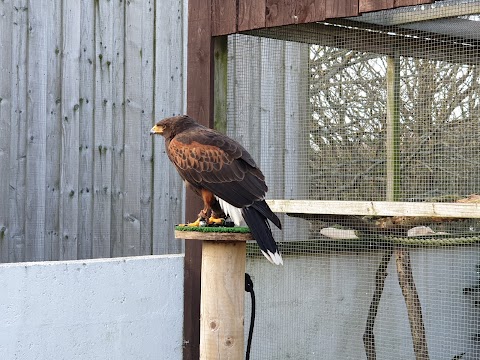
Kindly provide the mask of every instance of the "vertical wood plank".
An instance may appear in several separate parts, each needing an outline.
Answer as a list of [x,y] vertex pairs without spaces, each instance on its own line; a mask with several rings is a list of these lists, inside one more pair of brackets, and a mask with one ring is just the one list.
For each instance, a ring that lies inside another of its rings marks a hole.
[[140,232],[141,228],[140,201],[140,185],[143,175],[141,171],[141,158],[142,134],[147,133],[147,127],[142,129],[142,112],[145,112],[144,107],[144,95],[142,85],[144,80],[143,73],[143,42],[146,34],[153,34],[153,17],[148,17],[149,12],[144,12],[144,7],[153,7],[150,2],[132,2],[127,2],[126,11],[126,30],[125,61],[127,65],[125,69],[125,116],[126,122],[124,138],[125,143],[124,164],[125,173],[124,178],[125,193],[124,200],[124,224],[123,255],[128,256],[140,254]]
[[27,126],[27,46],[28,11],[27,0],[13,0],[12,21],[13,25],[12,32],[12,94],[10,137],[12,145],[10,151],[9,208],[9,262],[25,261],[25,256],[26,190]]
[[211,24],[212,28],[212,35],[215,36],[224,35],[234,33],[237,31],[237,0],[212,0],[212,20]]
[[[187,113],[196,119],[202,124],[211,127],[213,126],[213,113],[212,78],[211,73],[213,64],[212,53],[213,44],[211,34],[211,0],[189,0],[188,5],[188,41],[189,47],[187,65],[188,69],[187,86]],[[184,359],[199,359],[199,348],[200,326],[199,322],[200,314],[201,260],[201,242],[185,241],[184,294],[184,339],[186,343],[184,350]],[[200,200],[190,190],[186,195],[186,202],[188,206],[186,210],[186,218],[195,217],[202,205]]]
[[80,60],[80,18],[81,10],[79,2],[72,2],[67,0],[62,3],[62,23],[63,43],[62,52],[63,56],[62,73],[62,117],[61,122],[62,126],[61,189],[61,199],[60,203],[61,209],[60,236],[60,259],[68,260],[77,258],[78,208],[79,142],[79,118]]
[[219,131],[225,134],[227,127],[227,112],[228,66],[228,36],[223,36],[214,38],[214,91],[214,128]]
[[[149,0],[143,6],[143,17],[145,26],[142,27],[142,49],[141,54],[142,82],[141,86],[142,98],[141,105],[140,140],[141,144],[140,153],[140,171],[142,175],[140,181],[140,254],[146,255],[154,253],[152,245],[153,239],[153,200],[152,191],[154,191],[152,157],[152,141],[149,131],[154,119],[154,91],[155,41],[155,1]],[[176,41],[181,49],[182,55],[184,45],[181,33],[176,35],[177,37]],[[181,81],[183,82],[184,61],[182,57],[179,61],[182,72]],[[176,214],[180,220],[184,214],[180,209]],[[181,253],[181,242],[177,241],[175,249],[178,249]],[[178,15],[180,17],[183,29],[183,11]],[[178,96],[183,107],[183,97],[180,92]],[[166,239],[158,239],[157,240],[163,241]],[[169,241],[173,242],[174,238]],[[183,6],[183,2],[179,6]]]
[[332,18],[346,17],[357,16],[358,14],[358,1],[346,0],[325,0],[325,16],[327,19]]
[[[268,39],[261,39],[261,52],[251,55],[257,58],[261,65],[261,74],[259,77],[260,81],[257,85],[261,101],[258,105],[260,112],[259,117],[246,120],[246,126],[254,126],[255,123],[259,123],[261,136],[260,141],[261,146],[258,153],[255,158],[264,174],[268,188],[267,198],[284,198],[284,189],[285,169],[284,165],[285,133],[285,107],[287,100],[285,97],[285,54],[286,42]],[[273,226],[272,231],[276,241],[283,241],[283,232],[277,230],[277,228]]]
[[[125,235],[123,227],[126,220],[127,219],[124,212],[125,196],[125,138],[125,131],[128,126],[125,122],[125,49],[126,34],[125,23],[127,3],[136,5],[137,1],[115,1],[112,5],[112,12],[113,20],[112,27],[113,47],[109,56],[111,65],[112,82],[111,95],[112,126],[111,153],[111,196],[110,241],[110,257],[124,256],[124,247]],[[138,126],[138,122],[136,125],[132,124],[131,126]]]
[[110,256],[111,197],[112,147],[112,130],[113,122],[112,115],[113,93],[113,75],[112,62],[115,58],[113,41],[114,11],[113,1],[100,0],[95,3],[96,38],[95,45],[96,52],[95,61],[95,83],[94,144],[94,206],[93,229],[93,249],[92,254],[94,258]]
[[[308,44],[290,42],[285,45],[285,124],[284,165],[284,191],[281,198],[288,199],[308,199],[308,181],[305,175],[308,171],[308,164],[305,157],[309,150],[309,131],[301,114],[307,114],[307,108],[309,101],[308,93],[309,75],[309,69],[308,65],[310,48]],[[304,226],[305,220],[297,219],[284,215],[282,221],[283,226],[282,231],[283,241],[308,239],[308,227]],[[295,164],[294,172],[291,164]]]
[[49,215],[45,217],[45,238],[43,260],[58,260],[60,257],[60,194],[62,189],[60,178],[62,135],[61,131],[62,87],[62,61],[63,53],[62,38],[63,34],[62,21],[62,0],[54,0],[48,2],[48,9],[47,13],[48,17],[44,20],[48,27],[47,50],[47,90],[46,135],[47,139],[46,146],[46,189],[45,208]]
[[265,27],[265,18],[266,4],[265,0],[238,0],[238,31],[242,31],[259,28]]
[[28,68],[27,91],[27,131],[26,176],[27,181],[26,198],[26,215],[25,238],[26,242],[25,257],[27,261],[43,260],[45,232],[46,150],[46,124],[47,70],[48,27],[44,20],[47,16],[47,0],[29,0],[28,5],[28,56],[27,63]]
[[[173,2],[164,2],[157,0],[156,5],[156,32],[155,67],[163,71],[155,71],[155,112],[154,121],[144,130],[148,131],[154,122],[168,116],[177,115],[185,112],[185,104],[181,95],[184,90],[184,75],[185,69],[182,64],[184,59],[184,45],[182,35],[184,30],[183,23],[178,21],[185,13],[183,1],[177,0]],[[154,149],[153,186],[153,254],[163,254],[180,252],[182,248],[182,243],[174,238],[174,225],[182,222],[184,215],[182,211],[182,204],[184,200],[184,195],[183,183],[166,155],[164,142],[163,138],[154,136],[149,140],[153,142]],[[171,39],[176,39],[172,43]]]
[[79,113],[79,174],[78,185],[79,189],[78,210],[78,248],[77,255],[79,259],[92,258],[93,217],[93,179],[94,167],[93,160],[95,148],[94,147],[94,104],[95,94],[94,90],[95,76],[94,62],[96,57],[95,52],[95,12],[94,3],[89,0],[82,0],[81,5],[81,36],[80,40],[81,44],[80,64]]
[[386,154],[387,152],[386,173],[387,180],[386,189],[386,201],[397,201],[401,199],[400,168],[400,93],[400,61],[398,56],[394,57],[389,56],[387,59],[387,119]]
[[239,142],[246,148],[256,161],[260,163],[261,147],[260,139],[261,129],[261,124],[258,120],[261,116],[261,68],[262,43],[266,41],[258,37],[243,36],[235,37],[228,54],[230,69],[232,76],[228,85],[233,103],[228,106],[235,110],[228,115],[234,117],[227,120],[227,134]]
[[7,200],[9,195],[10,158],[9,156],[11,144],[10,138],[11,130],[11,122],[10,118],[12,109],[12,65],[11,61],[12,57],[12,46],[11,48],[13,34],[12,27],[12,15],[13,4],[9,1],[0,2],[0,200],[0,263],[7,262],[9,258],[9,204]]

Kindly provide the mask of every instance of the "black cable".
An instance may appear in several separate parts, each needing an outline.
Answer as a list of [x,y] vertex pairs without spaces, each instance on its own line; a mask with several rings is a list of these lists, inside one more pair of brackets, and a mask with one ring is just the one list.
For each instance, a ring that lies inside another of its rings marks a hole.
[[250,360],[250,354],[252,338],[254,326],[255,316],[255,296],[253,288],[253,282],[249,274],[245,272],[245,291],[250,293],[251,295],[251,317],[247,344],[246,355],[246,360]]

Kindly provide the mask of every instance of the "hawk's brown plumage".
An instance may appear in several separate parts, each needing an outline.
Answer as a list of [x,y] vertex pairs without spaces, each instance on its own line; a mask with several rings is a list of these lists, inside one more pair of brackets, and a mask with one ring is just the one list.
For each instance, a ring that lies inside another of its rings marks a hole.
[[201,125],[188,116],[178,116],[161,120],[152,128],[151,133],[164,135],[167,155],[177,169],[183,179],[197,194],[203,198],[205,206],[202,215],[206,216],[210,209],[218,213],[223,202],[227,203],[233,207],[238,208],[265,256],[278,265],[282,260],[271,232],[267,219],[273,222],[277,227],[281,228],[280,220],[270,209],[264,200],[265,193],[268,189],[265,183],[264,176],[249,153],[236,141],[222,134]]

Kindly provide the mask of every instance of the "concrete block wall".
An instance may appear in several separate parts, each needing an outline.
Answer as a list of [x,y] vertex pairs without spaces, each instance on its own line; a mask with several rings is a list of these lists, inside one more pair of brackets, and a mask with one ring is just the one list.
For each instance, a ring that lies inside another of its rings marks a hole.
[[165,359],[180,360],[182,356],[183,322],[183,255],[166,255],[123,258],[70,261],[0,264],[0,359],[83,359],[116,359]]

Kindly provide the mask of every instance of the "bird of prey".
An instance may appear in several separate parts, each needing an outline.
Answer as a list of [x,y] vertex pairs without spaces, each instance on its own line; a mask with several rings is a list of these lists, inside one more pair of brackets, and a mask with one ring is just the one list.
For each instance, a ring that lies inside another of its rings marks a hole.
[[237,226],[247,225],[265,257],[271,262],[277,265],[283,264],[282,258],[272,234],[269,221],[281,229],[281,222],[269,207],[264,198],[268,189],[266,184],[264,176],[247,150],[236,141],[216,131],[201,125],[187,115],[166,118],[160,121],[151,129],[150,134],[161,134],[165,139],[166,153],[187,186],[203,199],[204,207],[199,214],[199,219],[190,225],[198,225],[202,219],[209,223],[217,222],[220,217],[229,216]]

